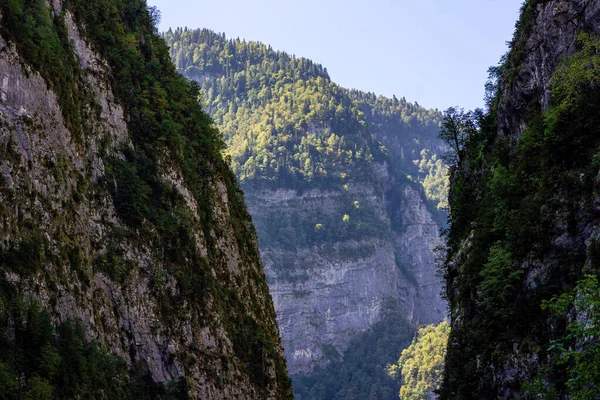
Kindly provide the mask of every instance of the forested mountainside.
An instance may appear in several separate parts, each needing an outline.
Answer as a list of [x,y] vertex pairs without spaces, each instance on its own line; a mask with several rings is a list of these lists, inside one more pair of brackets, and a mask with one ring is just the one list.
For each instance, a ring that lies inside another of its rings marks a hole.
[[[326,187],[362,180],[369,171],[366,167],[376,161],[392,161],[397,169],[421,182],[432,168],[436,171],[443,164],[434,157],[442,146],[437,137],[441,113],[395,97],[391,99],[370,93],[342,88],[330,80],[326,68],[309,60],[274,51],[262,43],[233,39],[206,29],[190,30],[179,29],[164,34],[176,66],[185,76],[201,83],[206,107],[225,137],[233,170],[245,187],[252,183],[259,187],[272,186],[279,188],[312,188],[318,185]],[[443,179],[438,182],[431,178],[427,185],[431,198],[439,202],[443,195]],[[387,147],[394,157],[387,157],[381,144]],[[423,165],[417,164],[422,158],[426,158]]]
[[462,113],[456,110],[448,115],[443,131],[452,144],[456,162],[452,170],[450,198],[451,221],[445,269],[447,293],[451,308],[451,328],[441,399],[469,399],[492,398],[597,399],[600,395],[599,292],[597,277],[600,272],[599,238],[600,69],[600,0],[530,0],[525,2],[509,52],[498,68],[492,68],[489,109],[486,113]]
[[443,145],[437,137],[442,114],[406,101],[343,88],[332,82],[325,68],[309,60],[274,51],[262,43],[232,39],[208,30],[176,29],[164,33],[177,69],[201,85],[204,105],[225,137],[229,162],[241,182],[257,232],[270,290],[273,296],[290,374],[295,374],[295,392],[300,398],[368,398],[371,393],[385,399],[397,398],[399,384],[385,373],[385,365],[396,363],[402,349],[410,344],[413,331],[408,323],[438,323],[448,311],[440,296],[441,280],[436,276],[434,248],[442,244],[438,232],[445,219],[444,208],[447,188],[446,171],[439,157]]
[[126,398],[279,399],[292,397],[273,307],[261,263],[255,232],[235,178],[220,154],[225,143],[198,103],[199,87],[177,74],[163,39],[155,34],[154,10],[148,10],[144,0],[55,0],[9,0],[0,2],[0,292],[0,396],[4,399],[87,398]]

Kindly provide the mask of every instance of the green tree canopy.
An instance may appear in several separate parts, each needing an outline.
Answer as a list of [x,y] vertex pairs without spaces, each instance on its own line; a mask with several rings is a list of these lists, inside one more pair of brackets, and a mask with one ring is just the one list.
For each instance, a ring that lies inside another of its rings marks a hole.
[[402,384],[399,394],[400,400],[426,400],[432,398],[435,390],[440,388],[449,332],[449,324],[445,321],[436,326],[429,325],[419,329],[416,334],[411,345],[403,350],[397,364],[388,367],[389,374],[400,378]]
[[370,179],[367,166],[374,161],[386,161],[402,175],[420,176],[421,183],[430,171],[420,174],[413,161],[419,160],[423,149],[436,153],[440,143],[437,136],[442,114],[436,110],[426,109],[403,98],[388,98],[370,93],[343,88],[331,81],[326,68],[309,60],[278,52],[259,42],[231,39],[206,29],[200,30],[177,29],[166,32],[164,36],[171,49],[171,54],[179,71],[201,84],[205,106],[224,135],[232,167],[243,185],[253,184],[295,187],[312,187],[321,184],[340,189],[348,182]]

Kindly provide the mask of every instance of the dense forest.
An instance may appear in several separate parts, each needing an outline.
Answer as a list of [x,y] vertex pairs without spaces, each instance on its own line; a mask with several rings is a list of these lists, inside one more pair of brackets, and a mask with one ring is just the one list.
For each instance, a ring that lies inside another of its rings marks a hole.
[[[445,272],[453,322],[441,399],[504,398],[597,399],[600,394],[598,299],[598,276],[600,269],[598,238],[598,173],[600,157],[600,37],[593,33],[600,27],[587,19],[587,13],[598,12],[598,2],[563,2],[565,15],[573,15],[573,19],[563,19],[545,11],[556,8],[555,2],[531,0],[524,3],[510,51],[499,66],[491,69],[487,110],[470,112],[452,108],[446,115],[441,133],[452,149],[452,184],[449,197],[451,226],[447,239],[448,248]],[[548,64],[555,63],[550,79],[541,82],[529,71],[539,67],[541,53]],[[547,82],[548,106],[535,98]],[[555,28],[562,29],[559,39],[549,37]],[[541,44],[534,46],[527,40],[536,35]],[[559,47],[562,42],[571,43],[568,58],[564,53],[569,47]],[[526,92],[533,87],[535,96]]]
[[[188,77],[201,83],[204,95],[203,102],[223,134],[227,144],[232,168],[244,186],[251,184],[265,185],[277,181],[278,186],[284,184],[294,188],[320,185],[342,189],[344,184],[369,178],[355,174],[367,170],[364,166],[375,160],[392,162],[401,173],[427,185],[429,196],[443,206],[444,180],[439,179],[443,166],[436,161],[434,153],[423,152],[435,141],[442,113],[396,97],[388,98],[356,90],[345,89],[331,81],[326,68],[307,59],[294,57],[258,42],[231,39],[209,30],[179,29],[167,31],[164,36],[170,48],[176,67]],[[395,131],[394,138],[381,137],[383,132]]]

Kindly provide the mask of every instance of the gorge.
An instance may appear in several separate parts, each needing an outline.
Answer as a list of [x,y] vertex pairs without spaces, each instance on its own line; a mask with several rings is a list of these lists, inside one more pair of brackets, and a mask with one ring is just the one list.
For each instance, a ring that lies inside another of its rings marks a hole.
[[[381,398],[397,398],[398,385],[385,375],[386,364],[395,363],[401,351],[412,339],[412,331],[407,325],[439,323],[446,316],[446,306],[441,297],[441,278],[436,274],[435,249],[442,244],[439,231],[445,224],[444,204],[446,171],[440,158],[444,148],[437,136],[442,115],[436,110],[428,110],[415,103],[342,88],[331,81],[325,68],[309,60],[278,52],[259,42],[233,40],[209,30],[176,29],[164,33],[177,69],[202,86],[204,107],[210,112],[228,144],[227,155],[244,191],[249,211],[256,226],[267,279],[274,301],[290,374],[297,377],[296,394],[304,398],[315,384],[301,379],[318,367],[323,367],[359,347],[361,333],[371,337],[370,352],[377,353],[376,347],[385,346],[385,356],[373,362],[372,368],[391,386],[383,390],[384,382],[373,380],[352,389],[355,396],[368,396],[374,384],[387,393]],[[339,383],[339,390],[330,385],[327,397],[353,386],[352,382]],[[389,331],[374,333],[369,327],[392,325]]]
[[484,110],[465,111],[458,107],[441,112],[397,96],[386,97],[338,85],[322,65],[254,41],[234,39],[207,29],[174,28],[159,34],[160,11],[141,0],[0,0],[0,399],[370,399],[600,399],[600,246],[600,0],[526,0],[507,53],[490,71]]

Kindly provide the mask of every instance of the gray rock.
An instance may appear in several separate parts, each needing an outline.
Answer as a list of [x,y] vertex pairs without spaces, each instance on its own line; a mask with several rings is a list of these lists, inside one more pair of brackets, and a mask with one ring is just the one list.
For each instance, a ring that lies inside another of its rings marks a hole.
[[[435,248],[442,244],[439,233],[440,229],[417,188],[404,181],[396,183],[387,171],[387,165],[372,164],[380,181],[367,185],[352,185],[346,194],[361,204],[373,208],[380,221],[372,222],[377,229],[389,232],[385,237],[363,237],[360,242],[342,241],[335,243],[332,248],[294,246],[293,250],[261,244],[261,251],[270,289],[277,313],[277,318],[290,374],[309,373],[316,366],[328,363],[323,357],[323,345],[333,345],[341,354],[346,349],[351,339],[382,319],[385,303],[391,299],[398,304],[408,321],[417,324],[438,323],[446,317],[447,307],[441,297],[442,283],[436,272]],[[290,189],[258,190],[245,188],[249,211],[259,227],[275,215],[286,217],[294,213],[299,214],[301,219],[311,210],[317,209],[342,217],[340,191],[313,189],[300,194]],[[355,254],[345,255],[339,248],[370,249],[365,255]],[[376,190],[376,186],[384,186],[388,189],[383,192]]]
[[530,118],[534,112],[546,109],[550,103],[551,78],[553,73],[561,60],[566,56],[572,55],[575,51],[577,34],[581,31],[600,33],[600,3],[593,0],[554,0],[550,1],[537,1],[535,19],[530,30],[525,38],[517,38],[517,43],[521,42],[524,47],[524,57],[517,67],[517,71],[512,81],[509,76],[504,76],[500,81],[499,85],[501,93],[498,109],[498,117],[499,131],[514,138],[518,137],[528,125]]

